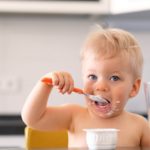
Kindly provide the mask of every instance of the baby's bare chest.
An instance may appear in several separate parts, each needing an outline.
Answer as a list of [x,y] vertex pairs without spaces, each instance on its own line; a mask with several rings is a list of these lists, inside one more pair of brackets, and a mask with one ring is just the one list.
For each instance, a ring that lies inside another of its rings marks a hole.
[[118,139],[117,146],[121,146],[121,147],[125,146],[126,147],[134,146],[139,146],[140,144],[141,134],[139,129],[137,125],[124,124],[120,123],[120,124],[112,122],[113,123],[103,122],[87,120],[82,121],[80,120],[79,122],[75,122],[74,126],[74,130],[69,134],[69,145],[75,147],[87,147],[86,140],[86,131],[85,133],[84,129],[93,128],[114,128],[119,129],[118,135]]
[[[118,133],[118,137],[117,144],[118,147],[136,147],[140,146],[140,140],[139,136],[137,132],[124,130],[120,130]],[[86,147],[87,147],[86,138],[86,132],[82,130],[80,130],[80,131],[72,133],[67,134],[69,135],[69,147],[81,147],[79,148],[84,147],[82,148]]]

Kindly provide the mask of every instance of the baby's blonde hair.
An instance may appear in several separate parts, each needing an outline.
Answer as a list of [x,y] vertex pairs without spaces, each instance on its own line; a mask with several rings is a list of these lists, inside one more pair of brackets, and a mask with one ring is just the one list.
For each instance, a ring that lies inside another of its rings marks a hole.
[[127,58],[131,64],[131,68],[136,78],[141,78],[142,74],[143,62],[143,58],[141,50],[139,45],[135,37],[130,33],[124,30],[120,29],[113,28],[109,28],[107,29],[100,29],[93,32],[89,34],[89,35],[85,41],[83,47],[81,51],[81,60],[85,60],[84,59],[86,55],[86,52],[90,51],[94,53],[98,56],[99,54],[103,54],[107,57],[113,57],[119,55],[120,55]]

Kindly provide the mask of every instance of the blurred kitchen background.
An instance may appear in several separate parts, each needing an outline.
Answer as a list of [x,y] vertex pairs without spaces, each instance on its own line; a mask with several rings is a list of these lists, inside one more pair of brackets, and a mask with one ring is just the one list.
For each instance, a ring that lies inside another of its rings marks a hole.
[[[21,120],[20,113],[26,98],[38,80],[45,74],[52,71],[60,70],[69,72],[74,76],[76,86],[82,88],[82,84],[80,60],[80,50],[83,42],[89,31],[90,31],[98,24],[107,27],[118,27],[127,30],[135,35],[141,46],[145,60],[144,65],[143,81],[150,81],[150,55],[149,51],[150,43],[150,2],[147,0],[119,0],[93,0],[70,0],[66,1],[60,0],[20,0],[16,1],[12,0],[6,1],[0,0],[0,145],[23,145],[24,139],[23,134],[25,126]],[[59,105],[65,103],[77,103],[84,105],[84,97],[76,94],[68,95],[60,95],[54,88],[54,91],[49,102],[52,105]],[[143,88],[142,86],[138,96],[128,102],[126,109],[128,110],[146,116],[147,114],[145,98]]]

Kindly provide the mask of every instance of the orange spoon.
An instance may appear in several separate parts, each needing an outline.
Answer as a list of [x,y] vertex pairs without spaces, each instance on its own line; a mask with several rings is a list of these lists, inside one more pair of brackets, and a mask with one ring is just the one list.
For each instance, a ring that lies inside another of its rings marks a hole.
[[[83,90],[75,87],[73,90],[73,92],[80,94],[82,94],[86,96],[90,99],[94,101],[98,102],[102,104],[106,104],[110,102],[109,101],[105,99],[98,96],[88,94],[83,92]],[[45,79],[44,77],[41,81],[49,85],[53,84],[52,83],[52,79],[50,78],[45,77]]]
[[[43,78],[41,81],[49,85],[53,84],[52,83],[52,79],[50,78]],[[73,91],[73,92],[81,94],[84,94],[83,90],[78,88],[74,88]]]

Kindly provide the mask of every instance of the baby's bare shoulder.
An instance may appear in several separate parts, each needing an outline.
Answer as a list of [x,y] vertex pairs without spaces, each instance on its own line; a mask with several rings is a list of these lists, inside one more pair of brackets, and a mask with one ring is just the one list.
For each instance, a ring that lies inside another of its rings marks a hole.
[[87,112],[87,108],[77,104],[65,104],[64,106],[68,112],[69,113],[70,113],[72,117],[71,118],[71,122],[69,130],[72,131],[74,131],[76,127],[76,122],[78,122],[77,125],[80,121],[81,123],[84,117],[85,118]]
[[146,118],[139,114],[130,112],[127,112],[128,117],[132,119],[139,120],[147,121],[146,120]]
[[146,118],[141,115],[134,113],[128,112],[127,115],[128,113],[128,118],[134,122],[138,125],[147,125],[148,122]]
[[136,136],[139,135],[140,139],[141,143],[140,141],[141,146],[146,146],[146,147],[148,146],[149,148],[150,144],[150,128],[148,120],[142,116],[138,114],[131,113],[127,113],[128,117],[127,116],[128,120],[132,123],[130,125],[135,128],[131,128],[136,130],[133,131],[136,131]]

